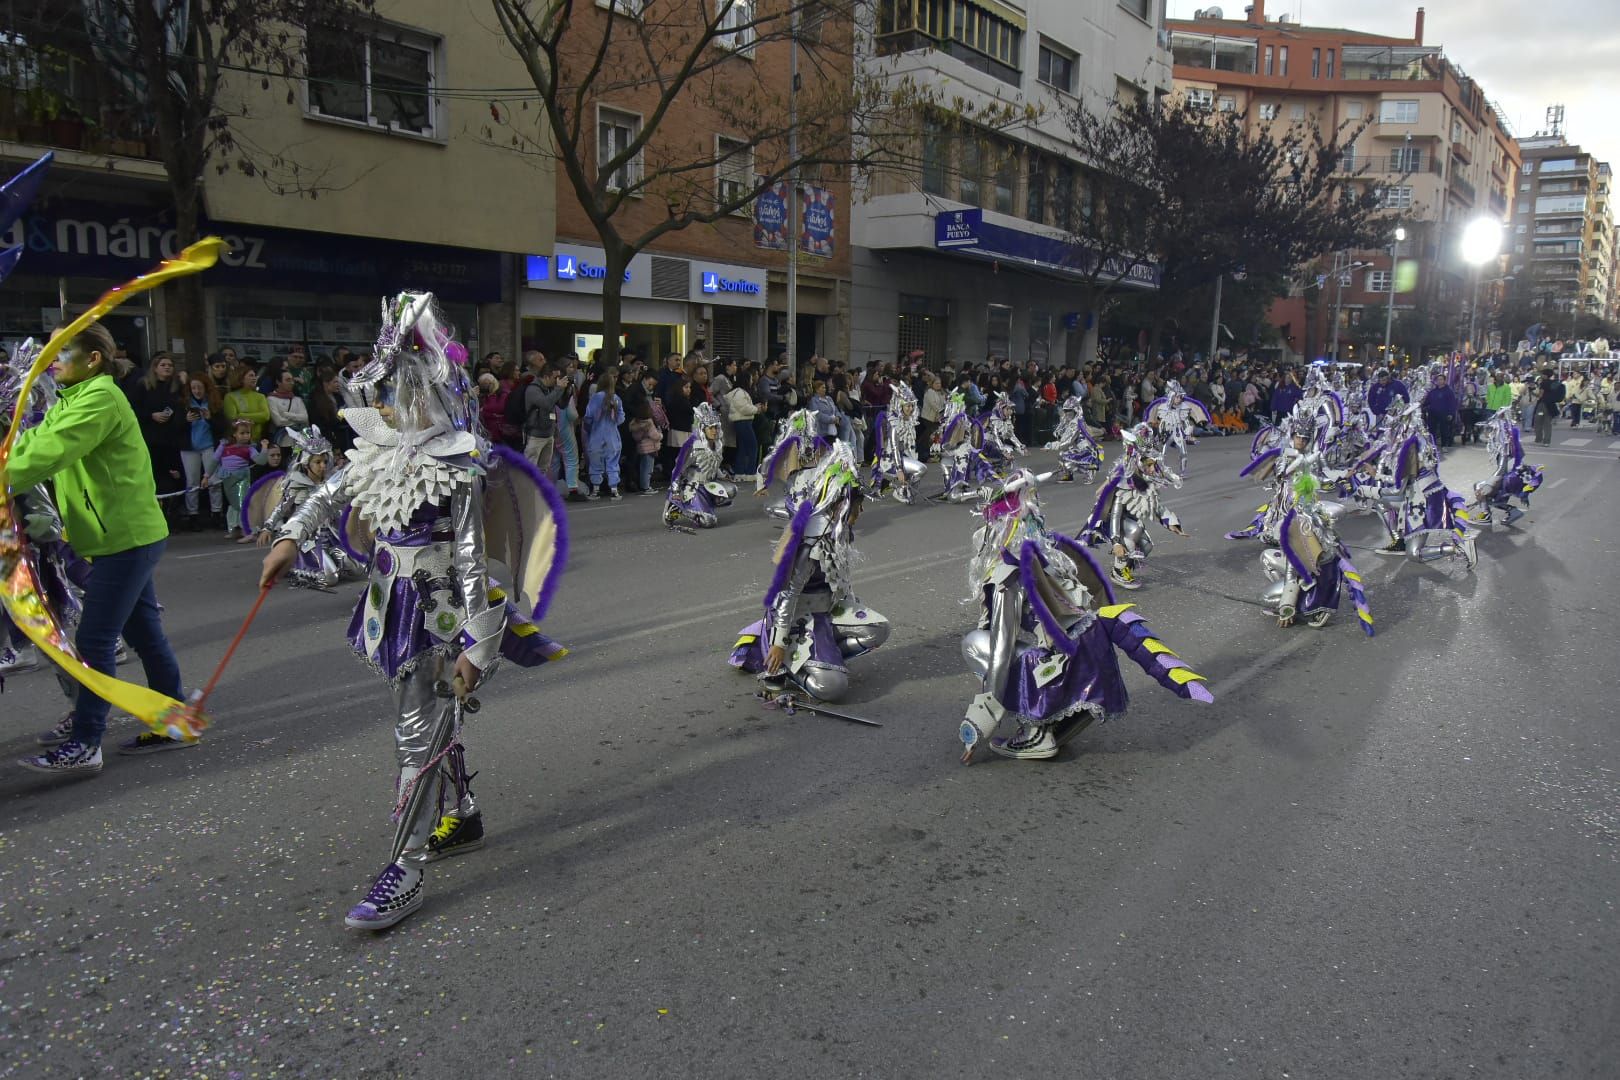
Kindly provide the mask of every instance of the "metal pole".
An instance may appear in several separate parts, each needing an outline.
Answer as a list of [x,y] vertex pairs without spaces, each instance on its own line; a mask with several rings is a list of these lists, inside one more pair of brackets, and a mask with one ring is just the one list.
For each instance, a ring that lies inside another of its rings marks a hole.
[[1478,308],[1481,284],[1481,268],[1476,265],[1476,278],[1471,307],[1468,338],[1465,344],[1465,349],[1473,349],[1477,327]]
[[799,70],[798,39],[800,27],[800,8],[796,4],[790,16],[790,77],[788,151],[790,157],[788,242],[789,250],[787,275],[786,330],[788,369],[792,378],[797,380],[797,312],[798,263],[800,240],[800,192],[797,159],[798,154],[796,98],[800,80]]
[[1395,278],[1399,240],[1391,243],[1391,261],[1388,296],[1386,311],[1386,331],[1384,341],[1383,364],[1387,367],[1392,365],[1391,355],[1393,306],[1395,297]]
[[1335,253],[1333,268],[1336,291],[1336,296],[1329,353],[1334,362],[1338,362],[1338,349],[1340,322],[1342,314],[1343,273],[1340,263],[1341,254]]
[[1213,364],[1217,354],[1224,278],[1224,274],[1217,278],[1217,285],[1215,293],[1214,307],[1210,337],[1210,347],[1206,363]]

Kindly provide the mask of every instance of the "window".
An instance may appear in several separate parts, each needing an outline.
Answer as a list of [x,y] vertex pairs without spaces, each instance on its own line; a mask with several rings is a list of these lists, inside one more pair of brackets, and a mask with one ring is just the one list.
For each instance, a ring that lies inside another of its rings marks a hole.
[[1011,216],[1016,213],[1016,198],[1019,169],[1019,158],[1016,150],[1009,144],[1000,144],[995,149],[994,173],[992,177],[993,195],[993,207],[996,212]]
[[1210,111],[1213,107],[1213,90],[1201,88],[1189,88],[1186,92],[1186,100],[1191,107],[1205,111]]
[[1514,250],[1516,254],[1524,254],[1525,250],[1525,244],[1519,243],[1514,245]]
[[1330,48],[1326,52],[1326,78],[1332,80],[1335,76],[1335,49]]
[[1046,219],[1047,187],[1046,162],[1039,154],[1032,153],[1029,162],[1025,210],[1025,219],[1043,225]]
[[1368,273],[1367,278],[1366,291],[1374,293],[1387,293],[1391,291],[1391,275],[1389,270],[1375,270]]
[[1394,123],[1409,124],[1418,122],[1419,101],[1414,100],[1385,100],[1380,103],[1379,123]]
[[[1527,226],[1522,223],[1516,226],[1515,231],[1518,234],[1524,234],[1527,230]],[[1542,231],[1538,227],[1538,232]]]
[[1022,29],[988,10],[966,0],[954,0],[954,9],[950,36],[962,44],[1015,69],[1020,67]]
[[1526,176],[1534,175],[1535,167],[1535,162],[1531,161],[1522,163],[1522,174]]
[[[755,18],[754,5],[756,0],[730,0],[730,7],[724,10],[718,25],[718,32],[714,38],[716,45],[751,56],[755,35],[753,24]],[[725,4],[728,0],[715,0],[720,4]]]
[[1321,48],[1312,48],[1311,72],[1311,76],[1314,80],[1321,77]]
[[1305,106],[1302,104],[1291,104],[1289,111],[1291,120],[1296,121],[1303,121],[1305,118]]
[[1363,118],[1364,114],[1364,106],[1362,102],[1358,101],[1353,101],[1346,104],[1346,118],[1352,120],[1359,120]]
[[1066,93],[1073,93],[1076,56],[1043,38],[1039,50],[1038,78],[1040,82]]
[[[599,131],[597,166],[599,174],[603,167],[628,149],[639,133],[641,125],[640,116],[603,107],[599,109],[598,127]],[[610,189],[625,190],[634,188],[641,180],[641,157],[639,153],[623,162],[614,170],[607,184]]]
[[1150,13],[1152,5],[1152,0],[1119,0],[1119,6],[1145,21],[1151,21]]
[[435,113],[432,95],[438,40],[390,27],[359,36],[316,27],[307,34],[307,110],[314,116],[346,120],[379,128],[431,136],[435,134]]
[[937,124],[929,123],[926,128],[923,137],[921,172],[921,185],[924,192],[942,196],[946,195],[946,137]]
[[1275,103],[1261,103],[1259,106],[1259,115],[1261,120],[1275,120],[1279,112],[1279,105]]
[[1217,100],[1217,108],[1219,112],[1226,113],[1235,112],[1236,108],[1235,103],[1235,97],[1232,95],[1220,95]]
[[1011,354],[1012,308],[1006,305],[990,304],[987,311],[987,333],[986,356],[1006,357]]
[[1524,182],[1519,185],[1519,191],[1522,193],[1529,191],[1531,186],[1528,182]]
[[638,18],[644,13],[651,0],[596,0],[596,6],[611,10],[617,14]]
[[977,137],[971,135],[961,140],[960,171],[958,190],[958,200],[974,206],[982,206],[981,185],[981,177],[983,169],[981,147]]
[[1289,46],[1280,46],[1278,50],[1278,74],[1283,77],[1288,76],[1289,56]]
[[1270,45],[1266,45],[1264,52],[1264,71],[1265,75],[1270,76],[1274,74],[1274,47]]
[[[716,143],[716,194],[717,206],[729,205],[740,201],[753,186],[752,151],[745,143],[718,135]],[[748,205],[744,204],[731,212],[745,215],[750,212]]]
[[1379,206],[1384,209],[1406,209],[1412,207],[1412,200],[1413,188],[1408,185],[1392,185],[1381,188],[1379,192]]
[[1071,232],[1076,231],[1077,225],[1075,212],[1076,176],[1074,167],[1068,163],[1060,161],[1055,165],[1052,188],[1053,214],[1054,223],[1061,229]]
[[1580,166],[1577,159],[1548,159],[1542,162],[1541,169],[1542,173],[1557,172],[1584,171]]
[[1420,172],[1423,168],[1423,150],[1419,147],[1401,146],[1394,149],[1391,156],[1391,171],[1396,172]]
[[1463,142],[1463,124],[1459,118],[1453,117],[1451,125],[1451,140],[1454,144]]
[[1581,213],[1585,211],[1586,201],[1585,196],[1569,196],[1538,197],[1535,203],[1535,210],[1536,214],[1565,213]]

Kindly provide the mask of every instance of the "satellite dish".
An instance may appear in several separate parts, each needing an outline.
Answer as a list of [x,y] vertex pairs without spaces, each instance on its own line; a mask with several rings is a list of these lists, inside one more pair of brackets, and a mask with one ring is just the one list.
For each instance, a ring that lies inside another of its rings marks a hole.
[[1205,17],[1211,19],[1224,19],[1223,9],[1218,6],[1213,6],[1205,9],[1204,13]]

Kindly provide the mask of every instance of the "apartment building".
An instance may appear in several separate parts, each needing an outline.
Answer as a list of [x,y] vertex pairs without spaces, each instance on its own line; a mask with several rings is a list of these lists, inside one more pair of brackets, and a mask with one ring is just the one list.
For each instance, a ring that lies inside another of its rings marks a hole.
[[[1039,107],[1040,119],[1003,132],[929,130],[914,149],[918,167],[874,175],[855,209],[854,281],[857,288],[850,353],[856,364],[891,361],[898,355],[920,350],[931,366],[983,361],[988,355],[1069,363],[1094,354],[1098,321],[1080,288],[1074,235],[1087,208],[1085,169],[1061,119],[1064,107],[1157,97],[1170,89],[1162,0],[886,0],[878,8],[865,70],[879,77],[911,80],[936,91],[942,101],[964,100],[969,111],[988,103]],[[1156,268],[1140,267],[1123,288],[1156,288]]]
[[[1476,82],[1438,47],[1423,43],[1425,10],[1417,7],[1411,36],[1299,25],[1286,14],[1268,17],[1264,0],[1255,0],[1241,18],[1226,18],[1221,8],[1200,10],[1193,19],[1169,21],[1176,90],[1216,111],[1245,113],[1256,130],[1309,123],[1352,140],[1339,168],[1347,183],[1376,186],[1386,207],[1397,213],[1407,236],[1395,256],[1389,250],[1339,253],[1338,266],[1353,269],[1340,275],[1307,274],[1298,293],[1276,304],[1270,314],[1294,357],[1323,356],[1335,337],[1330,319],[1338,312],[1340,352],[1345,359],[1364,359],[1372,334],[1361,329],[1363,315],[1383,310],[1394,284],[1395,310],[1422,308],[1459,320],[1472,294],[1476,277],[1458,253],[1463,228],[1478,216],[1510,222],[1520,161],[1518,146],[1501,112]],[[1490,266],[1483,270],[1486,297],[1500,286],[1501,275]]]
[[[519,269],[528,253],[550,250],[553,239],[552,165],[548,159],[516,154],[486,133],[492,105],[465,88],[523,86],[528,74],[489,22],[481,0],[378,0],[375,19],[359,34],[317,33],[300,42],[309,76],[291,82],[256,73],[228,72],[221,101],[238,142],[256,164],[252,173],[236,167],[240,154],[222,154],[204,179],[205,230],[226,236],[233,248],[204,278],[210,340],[186,343],[167,319],[162,291],[138,297],[106,321],[137,360],[163,348],[191,357],[226,344],[246,356],[276,356],[301,343],[313,357],[373,340],[382,295],[405,288],[432,290],[473,350],[512,349],[517,339]],[[174,249],[173,217],[155,125],[132,86],[91,40],[67,27],[0,27],[0,159],[8,173],[54,149],[57,157],[41,198],[9,239],[27,243],[27,256],[0,295],[0,333],[7,341],[42,333],[109,287],[149,268]],[[514,121],[529,141],[544,141],[533,110]]]
[[[760,197],[755,208],[665,234],[632,260],[624,279],[621,310],[623,342],[651,360],[704,343],[710,356],[761,359],[787,350],[789,260],[797,260],[795,348],[801,360],[815,353],[844,356],[848,349],[850,200],[848,169],[827,169],[800,175],[797,194],[784,182]],[[571,185],[558,170],[556,248],[534,251],[520,293],[523,344],[553,356],[602,348],[602,281],[605,259],[596,230]],[[756,183],[756,155],[780,150],[758,138],[780,115],[768,107],[750,131],[728,130],[726,120],[705,102],[695,90],[676,98],[639,157],[626,166],[638,181],[650,170],[676,171],[733,147],[760,144],[699,175],[686,167],[684,184],[702,189],[718,202],[738,186]],[[761,99],[784,101],[789,91],[792,44],[768,23],[764,32],[733,31],[717,36],[710,46],[722,60],[710,77],[745,94],[762,85]],[[650,77],[634,87],[602,84],[585,105],[597,137],[589,148],[590,170],[636,140],[658,103],[658,79]],[[609,20],[620,20],[613,32],[622,43],[651,41],[645,55],[686,57],[690,45],[657,38],[658,28],[627,26],[633,5],[625,0],[575,5],[567,33],[587,57],[602,39]],[[808,97],[814,79],[853,79],[850,49],[826,47],[854,29],[818,19],[801,28],[803,93]],[[643,196],[629,199],[613,217],[622,236],[633,237],[663,221],[672,212],[651,184]],[[737,0],[727,12],[727,24],[744,27],[769,14],[749,0]],[[799,236],[788,237],[789,199],[798,200]],[[695,15],[703,13],[705,0],[688,0]],[[643,57],[629,54],[625,62],[645,66]]]
[[1575,334],[1574,321],[1582,315],[1611,320],[1614,313],[1614,233],[1610,199],[1611,167],[1557,134],[1535,136],[1522,141],[1523,157],[1519,180],[1519,203],[1513,219],[1510,259],[1515,295],[1541,311],[1542,320],[1560,333]]

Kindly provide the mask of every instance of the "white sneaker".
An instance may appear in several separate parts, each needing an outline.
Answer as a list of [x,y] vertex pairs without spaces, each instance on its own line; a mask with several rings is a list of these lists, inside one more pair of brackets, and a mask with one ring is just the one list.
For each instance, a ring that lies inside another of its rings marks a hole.
[[58,775],[99,773],[103,764],[100,746],[90,747],[70,739],[44,754],[17,760],[20,766],[33,771]]
[[42,665],[37,652],[32,646],[25,646],[20,650],[8,646],[4,650],[0,650],[0,676],[17,674],[38,669]]
[[1018,759],[1049,759],[1058,755],[1059,749],[1051,730],[1051,725],[1021,725],[1013,736],[1004,739],[996,738],[990,741],[991,750],[1001,755]]
[[376,878],[363,901],[347,913],[345,923],[350,929],[381,930],[397,924],[420,907],[423,901],[423,874],[419,868],[395,862],[388,864]]
[[57,746],[67,742],[71,737],[74,720],[74,713],[70,710],[60,721],[51,728],[36,734],[36,743],[42,746],[50,747]]

